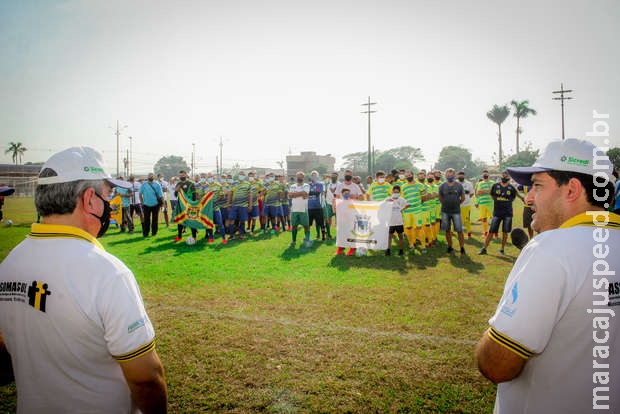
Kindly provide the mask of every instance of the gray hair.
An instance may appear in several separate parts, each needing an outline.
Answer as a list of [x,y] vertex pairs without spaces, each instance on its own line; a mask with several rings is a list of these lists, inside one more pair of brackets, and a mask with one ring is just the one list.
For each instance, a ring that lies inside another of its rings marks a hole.
[[39,214],[43,217],[55,214],[71,214],[75,210],[78,200],[88,188],[93,188],[98,195],[103,192],[104,180],[79,180],[75,181],[55,184],[37,185],[35,192],[35,205]]

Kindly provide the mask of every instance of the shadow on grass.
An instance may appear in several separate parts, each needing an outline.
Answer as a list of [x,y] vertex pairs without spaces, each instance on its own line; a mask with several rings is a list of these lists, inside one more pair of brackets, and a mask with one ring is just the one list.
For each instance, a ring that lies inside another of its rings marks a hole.
[[298,241],[295,247],[291,246],[287,247],[280,255],[280,258],[285,261],[289,261],[297,259],[307,254],[315,252],[321,245],[323,243],[313,241],[311,245],[308,247],[303,244],[303,237],[300,242],[298,238]]
[[473,261],[470,255],[476,253],[470,251],[466,253],[468,254],[462,255],[459,253],[448,254],[451,265],[458,269],[465,269],[468,273],[475,274],[479,274],[485,267],[482,263]]
[[344,253],[333,257],[327,266],[336,268],[341,271],[345,271],[355,267],[361,267],[382,270],[387,270],[399,272],[401,274],[407,274],[409,271],[409,266],[407,260],[407,256],[402,257],[397,255],[397,250],[392,252],[393,256],[385,256],[383,251],[378,251],[366,256],[359,257],[357,256],[346,256]]

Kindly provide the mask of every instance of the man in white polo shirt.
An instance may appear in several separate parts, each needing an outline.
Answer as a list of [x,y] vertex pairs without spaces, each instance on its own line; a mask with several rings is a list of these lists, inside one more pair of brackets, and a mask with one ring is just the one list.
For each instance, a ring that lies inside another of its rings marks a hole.
[[297,228],[300,224],[304,230],[304,246],[308,247],[310,243],[309,217],[308,212],[308,199],[310,191],[310,185],[304,182],[305,174],[301,171],[296,174],[296,183],[290,186],[288,192],[288,197],[292,200],[291,207],[291,222],[292,238],[291,247],[295,247],[297,235]]
[[614,314],[620,303],[620,256],[616,253],[620,247],[620,216],[606,211],[613,198],[612,164],[604,152],[588,142],[574,139],[551,142],[533,167],[509,168],[509,173],[518,184],[532,186],[526,201],[531,202],[534,210],[532,226],[538,233],[522,251],[506,282],[504,292],[494,315],[489,321],[490,327],[480,341],[476,352],[480,371],[498,386],[494,412],[499,414],[580,413],[598,412],[602,409],[610,413],[620,413],[620,315]]
[[162,365],[155,351],[154,333],[133,274],[120,260],[106,252],[96,238],[104,234],[109,224],[111,210],[107,199],[113,185],[124,185],[112,179],[105,173],[100,153],[88,147],[74,147],[54,155],[42,166],[35,194],[35,205],[42,218],[42,224],[34,224],[28,237],[14,248],[0,265],[0,339],[0,361],[6,361],[6,351],[10,354],[12,365],[0,362],[0,379],[14,374],[18,396],[17,411],[23,413],[41,412],[52,413],[78,412],[101,413],[161,413],[166,411],[167,395]]

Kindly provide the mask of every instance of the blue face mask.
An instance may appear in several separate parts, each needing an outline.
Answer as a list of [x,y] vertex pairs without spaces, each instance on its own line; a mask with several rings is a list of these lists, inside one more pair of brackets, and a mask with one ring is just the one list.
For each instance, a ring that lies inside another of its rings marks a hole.
[[268,177],[267,180],[267,182],[271,182],[270,183],[274,181],[274,177]]
[[445,179],[449,182],[453,182],[455,181],[455,177],[450,177]]
[[202,183],[204,183],[206,181],[205,178],[200,178],[199,182]]
[[318,178],[317,176],[311,176],[311,181],[313,182],[317,182]]
[[214,181],[213,177],[210,177],[206,180],[210,183],[213,183]]
[[234,183],[233,182],[233,179],[231,178],[226,180],[228,181],[227,182],[230,184]]
[[238,178],[240,181],[244,181],[245,180],[245,176],[243,175],[239,175]]
[[343,193],[343,198],[346,200],[350,199],[350,195],[349,193],[345,193],[344,195]]

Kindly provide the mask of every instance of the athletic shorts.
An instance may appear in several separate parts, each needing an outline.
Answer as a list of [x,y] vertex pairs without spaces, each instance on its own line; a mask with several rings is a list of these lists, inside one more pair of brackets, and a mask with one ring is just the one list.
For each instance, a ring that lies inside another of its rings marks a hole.
[[441,205],[438,203],[435,207],[435,216],[436,220],[440,220],[442,217],[441,209]]
[[213,220],[215,224],[219,226],[224,225],[223,219],[221,213],[222,212],[218,209],[213,211]]
[[531,228],[532,218],[532,216],[534,212],[532,208],[524,207],[523,210],[523,227],[528,229]]
[[463,222],[468,222],[470,219],[471,210],[471,206],[461,206],[460,209]]
[[281,205],[282,213],[283,216],[288,216],[290,213],[290,208],[289,204],[285,202],[285,203]]
[[221,207],[220,209],[220,213],[222,217],[223,222],[224,221],[228,220],[228,213],[229,209],[225,207]]
[[479,207],[479,218],[482,219],[490,219],[494,216],[492,214],[493,212],[493,208],[492,204],[480,204]]
[[227,220],[234,221],[239,220],[237,221],[243,222],[248,221],[248,207],[242,206],[232,206],[229,211],[228,214]]
[[304,227],[308,227],[309,225],[309,217],[308,212],[292,212],[291,215],[291,226],[293,229],[300,225]]
[[315,221],[321,227],[325,226],[324,225],[324,219],[323,210],[322,208],[320,209],[309,209],[308,212],[309,221],[309,225],[312,226]]
[[398,225],[394,226],[389,226],[389,233],[390,235],[396,233],[399,235],[401,235],[404,233],[404,229],[403,225]]
[[430,217],[430,212],[428,211],[422,211],[421,213],[423,226],[424,225],[430,225],[431,222]]
[[331,204],[326,204],[326,208],[327,212],[326,218],[328,218],[328,219],[335,216],[335,213],[333,209],[333,205]]
[[258,205],[254,205],[250,214],[250,217],[253,218],[259,218],[260,216],[259,206]]
[[281,206],[269,206],[265,205],[263,209],[263,215],[267,217],[272,218],[281,217],[282,215],[282,211]]
[[500,223],[502,223],[502,233],[510,233],[512,229],[512,217],[504,217],[500,218],[500,217],[493,216],[489,229],[490,233],[499,233]]
[[[463,231],[462,222],[462,218],[460,212],[455,214],[451,214],[442,212],[441,215],[441,229],[446,232],[450,231],[453,226],[453,231],[459,233]],[[451,225],[452,222],[452,227]]]
[[[419,212],[403,212],[403,217],[404,227],[411,228],[416,227],[421,227],[423,224],[423,215],[421,211]],[[392,232],[389,233],[392,234]]]

